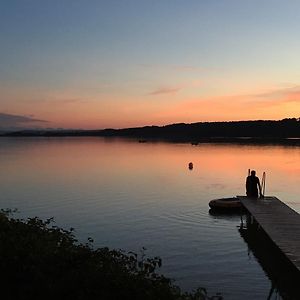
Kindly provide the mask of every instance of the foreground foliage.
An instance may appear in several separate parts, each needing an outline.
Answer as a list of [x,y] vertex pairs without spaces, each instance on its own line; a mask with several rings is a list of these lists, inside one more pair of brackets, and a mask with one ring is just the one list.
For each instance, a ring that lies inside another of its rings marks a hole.
[[12,218],[7,211],[1,211],[0,216],[0,258],[1,280],[2,289],[1,294],[3,298],[11,299],[113,299],[170,300],[176,299],[188,300],[223,299],[219,295],[208,297],[205,289],[200,288],[192,294],[182,293],[178,287],[173,284],[171,280],[156,272],[157,268],[161,266],[161,261],[160,257],[147,258],[143,255],[139,256],[133,252],[126,253],[122,251],[105,248],[93,249],[91,238],[86,244],[78,243],[74,235],[73,229],[67,230],[52,225],[53,219],[43,221],[37,217],[24,220]]

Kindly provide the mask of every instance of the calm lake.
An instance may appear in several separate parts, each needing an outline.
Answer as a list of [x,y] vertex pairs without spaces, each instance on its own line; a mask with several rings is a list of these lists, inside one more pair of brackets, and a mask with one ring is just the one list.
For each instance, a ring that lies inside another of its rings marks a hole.
[[[202,144],[195,146],[188,144],[177,144],[158,142],[139,143],[134,140],[95,138],[81,137],[83,138],[0,138],[0,173],[1,187],[0,202],[2,208],[18,208],[19,212],[15,216],[25,218],[33,216],[44,218],[54,217],[57,225],[67,228],[74,227],[79,241],[86,241],[88,237],[92,237],[96,248],[104,246],[138,252],[144,247],[148,256],[160,256],[163,261],[162,273],[172,278],[184,290],[192,290],[199,286],[206,287],[210,295],[220,291],[226,299],[267,299],[272,283],[239,233],[240,215],[210,215],[208,203],[211,199],[245,194],[245,179],[249,168],[255,169],[260,179],[263,171],[267,173],[266,186],[266,194],[276,196],[300,213],[300,147],[280,146],[262,146],[223,144]],[[194,169],[189,171],[188,163],[193,161]],[[271,299],[279,299],[275,292]]]

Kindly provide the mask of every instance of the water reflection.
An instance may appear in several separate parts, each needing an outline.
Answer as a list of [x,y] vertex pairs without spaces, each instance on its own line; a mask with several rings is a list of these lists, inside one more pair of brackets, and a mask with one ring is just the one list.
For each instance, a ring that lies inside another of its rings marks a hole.
[[[82,242],[89,236],[94,238],[96,247],[106,246],[136,251],[146,246],[149,255],[160,255],[163,260],[163,272],[174,279],[185,290],[192,290],[200,285],[206,287],[210,293],[222,292],[225,299],[235,300],[258,299],[267,299],[270,282],[255,259],[250,261],[247,256],[245,244],[235,227],[240,224],[240,215],[207,214],[210,199],[229,197],[245,193],[245,177],[249,167],[255,168],[260,176],[264,170],[268,174],[267,193],[275,195],[299,211],[300,147],[262,146],[208,144],[200,144],[196,147],[188,144],[154,143],[150,142],[144,143],[129,140],[94,138],[40,138],[12,139],[2,138],[0,142],[0,178],[1,186],[0,201],[1,207],[17,208],[23,214],[19,217],[38,216],[44,218],[55,217],[57,225],[67,228],[72,227],[76,228],[76,234]],[[188,169],[189,161],[193,163],[193,172]]]
[[240,234],[248,246],[248,255],[253,254],[271,281],[270,291],[267,299],[277,299],[281,297],[282,299],[295,300],[300,299],[300,290],[299,286],[300,280],[300,276],[299,272],[281,252],[278,248],[270,239],[259,225],[249,214],[246,218],[246,222],[241,222],[241,225],[239,229]]
[[227,210],[209,209],[209,215],[214,218],[221,219],[230,220],[228,219],[236,218],[234,219],[239,218],[242,220],[242,217],[245,216],[246,216],[245,211],[244,209],[236,210]]

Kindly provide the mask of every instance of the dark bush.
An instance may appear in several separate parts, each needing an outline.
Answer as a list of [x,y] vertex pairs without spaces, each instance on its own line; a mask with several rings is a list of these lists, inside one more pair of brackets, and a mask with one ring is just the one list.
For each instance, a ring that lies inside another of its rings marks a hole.
[[53,219],[43,221],[37,217],[24,220],[11,218],[6,210],[0,214],[0,259],[2,294],[3,299],[113,299],[165,300],[178,299],[193,300],[200,299],[222,299],[221,296],[208,297],[205,290],[201,288],[193,293],[182,293],[178,287],[173,284],[171,280],[155,271],[162,265],[160,257],[148,258],[143,254],[139,256],[135,253],[130,252],[126,253],[122,251],[105,248],[93,249],[91,238],[86,244],[78,243],[73,233],[73,229],[65,230],[56,226],[51,226]]

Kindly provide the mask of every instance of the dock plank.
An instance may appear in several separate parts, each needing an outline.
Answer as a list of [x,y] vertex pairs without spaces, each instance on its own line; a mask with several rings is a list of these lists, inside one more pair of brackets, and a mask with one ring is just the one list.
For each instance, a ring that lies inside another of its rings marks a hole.
[[300,214],[299,214],[277,198],[272,196],[269,196],[262,198],[255,199],[244,196],[237,196],[244,206],[260,225],[269,237],[277,246],[281,251],[300,272]]

